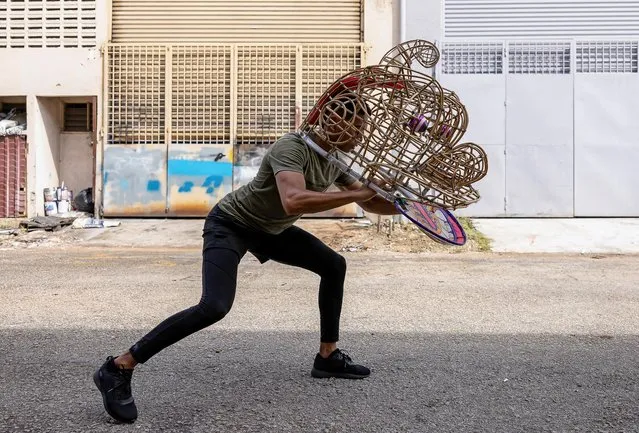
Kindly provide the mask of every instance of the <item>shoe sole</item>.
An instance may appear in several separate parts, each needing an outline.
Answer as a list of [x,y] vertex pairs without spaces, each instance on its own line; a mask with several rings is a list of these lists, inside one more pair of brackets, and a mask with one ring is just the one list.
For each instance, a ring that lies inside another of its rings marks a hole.
[[93,380],[97,388],[100,392],[102,396],[103,404],[106,411],[112,418],[121,423],[131,424],[135,422],[135,419],[131,420],[122,419],[112,412],[109,408],[107,404],[106,398],[106,394],[103,389],[100,383],[99,370],[97,370],[93,376]]
[[312,377],[317,378],[332,378],[355,379],[364,379],[370,375],[360,375],[349,373],[336,373],[328,372],[320,370],[313,368],[311,372]]

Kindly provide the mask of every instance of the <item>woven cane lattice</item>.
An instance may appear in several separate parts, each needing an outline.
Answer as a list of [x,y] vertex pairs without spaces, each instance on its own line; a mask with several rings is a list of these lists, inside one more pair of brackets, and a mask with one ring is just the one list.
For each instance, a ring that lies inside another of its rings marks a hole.
[[482,148],[473,143],[460,143],[468,125],[468,113],[456,93],[443,88],[433,77],[412,68],[418,64],[425,68],[433,67],[439,59],[439,52],[434,45],[426,41],[417,40],[400,44],[384,55],[380,64],[356,70],[338,79],[319,99],[301,126],[300,131],[312,147],[357,179],[371,183],[389,201],[398,198],[429,203],[449,209],[464,207],[479,200],[479,193],[471,186],[487,174],[487,157]]
[[440,58],[440,54],[438,48],[430,42],[422,40],[415,40],[399,44],[385,54],[381,59],[380,64],[393,65],[408,68],[410,68],[415,61],[420,65],[426,68],[432,68],[437,64]]

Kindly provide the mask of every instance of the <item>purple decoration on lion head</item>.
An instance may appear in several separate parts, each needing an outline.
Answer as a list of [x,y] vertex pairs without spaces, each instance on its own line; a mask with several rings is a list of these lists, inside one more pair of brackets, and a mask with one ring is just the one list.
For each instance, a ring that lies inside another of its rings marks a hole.
[[407,126],[409,130],[413,133],[422,133],[427,131],[428,125],[428,119],[424,115],[420,114],[415,116],[414,116],[407,122]]

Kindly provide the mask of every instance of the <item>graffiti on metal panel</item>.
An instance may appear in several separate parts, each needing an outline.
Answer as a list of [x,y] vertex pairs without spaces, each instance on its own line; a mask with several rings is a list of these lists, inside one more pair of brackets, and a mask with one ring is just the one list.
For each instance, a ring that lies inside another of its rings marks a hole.
[[213,194],[218,188],[222,186],[226,179],[232,178],[232,163],[228,162],[219,162],[203,160],[170,159],[168,163],[168,176],[173,186],[178,185],[177,193],[192,193],[194,187],[198,186],[205,189],[206,194]]
[[182,149],[169,151],[167,176],[168,180],[168,206],[171,213],[186,215],[204,215],[225,195],[232,190],[233,168],[233,161],[226,155],[230,153],[226,143],[211,146],[203,146],[199,144],[178,144],[174,147],[182,147]]
[[114,214],[136,214],[145,215],[164,211],[166,205],[165,182],[166,167],[165,152],[158,149],[135,148],[118,146],[107,146],[105,152],[103,177],[104,193],[104,208],[106,212]]

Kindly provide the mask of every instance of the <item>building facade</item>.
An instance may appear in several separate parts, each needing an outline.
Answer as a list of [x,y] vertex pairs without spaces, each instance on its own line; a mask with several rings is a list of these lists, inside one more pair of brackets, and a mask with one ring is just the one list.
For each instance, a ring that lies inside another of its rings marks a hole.
[[[153,2],[127,0],[113,2],[110,44],[105,45],[105,106],[102,201],[104,215],[173,216],[202,216],[226,194],[251,179],[269,145],[280,136],[295,129],[326,87],[339,76],[362,65],[366,54],[363,38],[363,4],[358,0],[334,0],[302,3],[291,0],[271,2],[261,0]],[[337,211],[342,214],[354,214],[355,207]]]
[[[420,38],[437,42],[443,58],[433,72],[444,86],[456,92],[469,109],[470,125],[465,139],[483,145],[489,156],[489,175],[477,185],[483,200],[457,213],[472,216],[639,216],[639,200],[633,199],[631,187],[639,178],[634,166],[639,157],[632,120],[637,82],[637,46],[639,39],[639,1],[552,0],[475,2],[470,0],[330,0],[315,2],[250,0],[172,1],[113,0],[109,1],[7,1],[0,4],[0,57],[5,65],[0,83],[0,112],[23,108],[27,117],[25,210],[30,217],[44,212],[43,190],[63,183],[76,192],[92,186],[97,210],[105,216],[203,216],[221,196],[251,179],[266,148],[280,135],[296,128],[322,91],[339,76],[359,66],[373,64],[398,41]],[[355,216],[361,211],[351,205],[328,215]]]
[[[26,203],[20,212],[4,212],[10,217],[43,215],[44,211],[43,189],[58,186],[63,182],[71,189],[79,191],[93,185],[95,178],[95,161],[100,147],[97,134],[100,114],[99,98],[101,94],[103,69],[100,48],[107,40],[108,9],[103,1],[13,1],[9,0],[0,3],[0,104],[0,111],[6,115],[13,110],[26,115],[26,132],[22,136],[26,162],[26,173],[5,167],[4,176],[0,188],[5,190],[7,199]],[[13,162],[13,155],[6,155],[5,162]],[[7,188],[15,184],[23,186],[15,190]],[[0,140],[10,140],[5,134]],[[17,201],[14,193],[21,196]]]
[[477,184],[482,200],[459,213],[473,216],[558,217],[639,216],[639,201],[633,188],[639,181],[639,172],[635,167],[639,159],[638,126],[633,117],[637,107],[638,74],[639,6],[638,1],[556,0],[531,1],[501,0],[479,2],[468,0],[448,0],[432,2],[405,0],[405,38],[438,38],[443,57],[435,74],[442,84],[458,93],[469,111],[470,123],[465,139],[482,144],[490,157],[488,176]]

